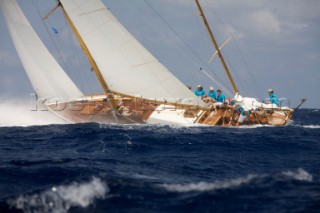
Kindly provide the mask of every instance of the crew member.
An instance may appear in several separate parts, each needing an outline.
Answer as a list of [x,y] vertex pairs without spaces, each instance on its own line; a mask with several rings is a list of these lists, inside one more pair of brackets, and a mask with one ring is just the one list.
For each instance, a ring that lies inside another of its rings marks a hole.
[[217,94],[212,86],[211,86],[209,91],[208,96],[214,100],[216,100]]
[[269,96],[270,101],[266,103],[269,104],[274,104],[278,106],[279,106],[279,102],[280,104],[278,97],[275,95],[273,90],[271,89],[268,90]]
[[243,122],[248,120],[247,115],[248,114],[249,116],[251,112],[250,110],[246,111],[244,109],[242,106],[238,105],[238,107],[237,107],[240,112],[240,115],[236,124],[236,126],[240,126],[238,125],[243,123]]
[[213,106],[215,111],[214,115],[215,114],[216,116],[217,112],[217,108],[223,105],[225,101],[225,99],[226,99],[224,94],[222,93],[220,89],[218,89],[217,92],[216,101],[218,102],[214,103],[213,102]]
[[206,95],[204,94],[206,94],[201,85],[198,85],[197,88],[196,92],[195,90],[195,95],[202,98]]

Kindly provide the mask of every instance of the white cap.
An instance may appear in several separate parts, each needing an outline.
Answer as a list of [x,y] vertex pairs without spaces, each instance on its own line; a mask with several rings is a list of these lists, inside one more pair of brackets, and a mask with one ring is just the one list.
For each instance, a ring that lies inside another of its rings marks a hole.
[[213,88],[211,85],[210,90],[214,90],[214,86]]
[[203,86],[199,85],[196,87],[199,88]]
[[273,92],[273,90],[271,89],[269,89],[268,92]]

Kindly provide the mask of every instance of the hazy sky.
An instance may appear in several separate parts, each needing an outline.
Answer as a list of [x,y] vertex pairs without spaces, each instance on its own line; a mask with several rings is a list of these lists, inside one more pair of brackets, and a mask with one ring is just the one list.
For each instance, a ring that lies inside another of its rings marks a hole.
[[[286,97],[290,99],[292,108],[296,106],[303,97],[309,98],[304,107],[313,108],[320,108],[320,39],[320,0],[314,0],[214,0],[200,0],[220,45],[232,35],[236,37],[222,49],[240,92],[244,96],[253,96],[262,99],[267,96],[267,90],[272,87],[279,97]],[[196,85],[202,84],[206,90],[212,85],[216,88],[220,88],[227,94],[231,87],[217,57],[210,65],[208,62],[214,52],[206,31],[197,12],[194,0],[103,0],[110,10],[149,51],[186,85],[190,85],[195,89]],[[19,0],[20,6],[38,34],[61,65],[84,93],[93,93],[102,92],[86,60],[71,34],[59,10],[52,14],[48,20],[43,23],[40,18],[48,13],[55,6],[55,1],[33,0]],[[28,98],[33,91],[15,50],[1,13],[0,23],[0,97],[7,99]],[[214,78],[215,83],[198,68],[203,67],[209,75]],[[58,29],[58,34],[53,33],[52,28]]]

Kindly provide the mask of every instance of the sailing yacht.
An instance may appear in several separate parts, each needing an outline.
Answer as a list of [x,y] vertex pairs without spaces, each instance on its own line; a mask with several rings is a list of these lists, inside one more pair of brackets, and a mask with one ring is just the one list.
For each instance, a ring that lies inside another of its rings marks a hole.
[[[100,0],[59,0],[57,6],[50,13],[59,7],[62,11],[90,63],[97,78],[105,94],[84,95],[57,62],[42,42],[23,13],[16,0],[0,0],[3,14],[16,49],[40,103],[53,113],[71,123],[93,122],[125,124],[138,123],[188,125],[192,124],[228,126],[235,126],[239,117],[239,112],[225,104],[214,112],[210,106],[199,98],[178,79],[145,48],[113,15]],[[242,98],[234,82],[203,12],[199,1],[195,0],[214,46],[235,92],[235,101],[247,111],[252,113],[246,115],[248,120],[245,125],[265,124],[270,125],[286,125],[290,120],[294,110],[287,107],[269,106],[259,102],[253,98]]]

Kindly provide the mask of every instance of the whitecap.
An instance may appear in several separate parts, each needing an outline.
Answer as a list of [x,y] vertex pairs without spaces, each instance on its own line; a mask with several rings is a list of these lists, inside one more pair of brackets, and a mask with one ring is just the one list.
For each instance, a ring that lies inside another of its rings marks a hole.
[[158,186],[165,188],[167,191],[174,192],[182,192],[203,191],[212,191],[222,189],[232,188],[240,186],[244,184],[247,184],[258,177],[257,175],[247,175],[249,176],[229,180],[223,181],[216,181],[212,183],[204,182],[195,183],[183,184],[162,184]]
[[313,181],[313,176],[303,169],[302,168],[298,168],[300,169],[297,169],[297,171],[286,171],[281,173],[286,176],[287,176],[296,180],[302,181],[306,181],[311,182]]
[[194,192],[213,191],[223,189],[230,189],[244,185],[249,184],[257,180],[266,178],[271,177],[276,180],[279,179],[279,173],[281,177],[283,174],[286,178],[302,181],[312,182],[313,178],[308,172],[301,168],[300,168],[295,171],[286,171],[275,174],[270,175],[264,174],[259,175],[251,174],[246,176],[228,180],[223,181],[207,182],[190,183],[184,184],[161,184],[157,186],[161,187],[170,192],[180,192],[178,193]]
[[320,125],[304,125],[301,127],[305,128],[316,129],[320,128]]
[[69,185],[55,186],[43,192],[31,195],[21,195],[16,199],[7,201],[9,205],[21,210],[26,213],[40,213],[44,212],[49,213],[66,213],[72,207],[87,207],[94,202],[95,199],[101,199],[105,198],[105,194],[109,192],[109,188],[105,182],[98,178],[94,177],[88,182],[83,182],[81,183],[75,182]]

